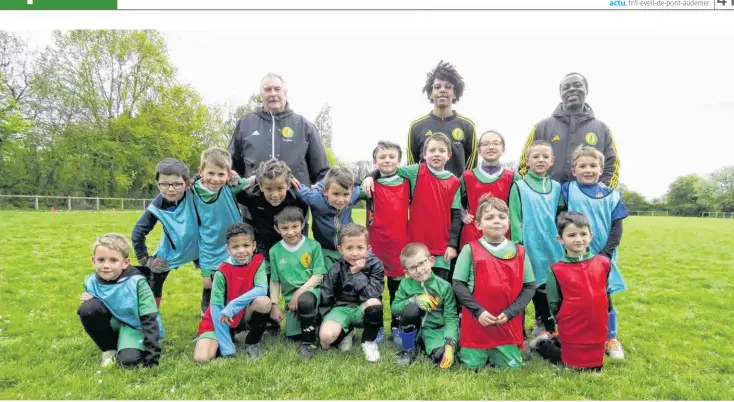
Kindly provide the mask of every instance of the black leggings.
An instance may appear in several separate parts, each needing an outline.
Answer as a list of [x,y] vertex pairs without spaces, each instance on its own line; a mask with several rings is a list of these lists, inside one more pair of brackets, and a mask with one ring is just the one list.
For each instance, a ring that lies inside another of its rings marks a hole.
[[[94,298],[87,301],[83,302],[77,311],[84,329],[101,351],[117,350],[118,334],[111,326],[110,321],[113,315],[99,299]],[[118,350],[117,359],[122,366],[135,366],[143,362],[143,352],[137,349],[130,348]]]
[[[387,278],[387,288],[388,288],[390,308],[392,308],[392,305],[395,299],[396,293],[399,287],[401,282],[400,278]],[[399,316],[392,314],[391,317],[391,328],[399,328]]]
[[532,300],[535,310],[535,315],[536,321],[538,321],[544,326],[546,331],[551,332],[555,332],[555,322],[551,316],[550,309],[548,303],[547,294],[545,293],[546,285],[541,285],[536,290]]

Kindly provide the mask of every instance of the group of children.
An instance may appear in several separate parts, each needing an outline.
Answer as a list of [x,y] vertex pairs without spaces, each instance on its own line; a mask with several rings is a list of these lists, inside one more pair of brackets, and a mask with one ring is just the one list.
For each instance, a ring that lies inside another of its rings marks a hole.
[[[390,332],[392,341],[401,348],[395,360],[401,366],[411,365],[420,351],[444,370],[458,361],[469,368],[521,366],[525,345],[553,363],[580,369],[601,369],[605,352],[612,358],[625,358],[616,334],[617,316],[609,296],[626,288],[617,266],[616,251],[627,212],[619,193],[599,184],[605,157],[593,147],[581,147],[573,153],[573,171],[576,181],[562,185],[550,179],[547,173],[554,161],[550,142],[537,141],[528,150],[529,173],[523,178],[499,164],[506,145],[501,134],[490,130],[479,138],[480,165],[457,178],[444,168],[451,155],[451,140],[444,133],[434,133],[424,144],[422,163],[399,167],[402,151],[398,144],[380,141],[372,153],[376,169],[359,186],[350,170],[334,166],[314,188],[300,185],[283,162],[274,159],[261,164],[254,178],[241,179],[232,170],[228,152],[217,147],[205,151],[193,185],[185,164],[167,158],[155,168],[160,193],[136,224],[132,238],[139,265],[130,267],[129,245],[122,235],[108,234],[96,241],[93,260],[96,272],[87,276],[79,314],[84,328],[102,352],[102,365],[158,364],[163,327],[159,311],[163,285],[169,271],[192,261],[203,272],[202,319],[195,336],[194,360],[198,362],[236,355],[235,334],[245,331],[245,351],[250,358],[261,356],[264,331],[277,335],[285,317],[285,339],[298,343],[298,354],[308,360],[321,348],[351,349],[356,328],[362,328],[361,346],[368,362],[380,360],[378,344],[385,338],[382,295],[387,282],[391,315]],[[155,255],[148,255],[144,238],[160,220],[164,233]],[[352,222],[352,206],[362,199],[367,201],[366,227]],[[524,329],[525,307],[534,302],[536,322],[529,341]],[[236,203],[246,206],[251,217],[243,222]],[[307,237],[309,209],[312,217],[314,239]]]

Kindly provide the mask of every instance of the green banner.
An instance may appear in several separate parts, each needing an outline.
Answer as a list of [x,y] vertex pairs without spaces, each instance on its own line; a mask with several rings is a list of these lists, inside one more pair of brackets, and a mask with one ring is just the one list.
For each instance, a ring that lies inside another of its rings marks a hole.
[[117,10],[117,0],[0,0],[0,10]]

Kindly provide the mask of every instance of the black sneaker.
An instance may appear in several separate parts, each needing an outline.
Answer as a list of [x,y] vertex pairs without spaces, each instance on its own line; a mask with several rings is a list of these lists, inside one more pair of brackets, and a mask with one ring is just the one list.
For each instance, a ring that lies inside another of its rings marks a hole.
[[248,345],[246,345],[246,352],[249,358],[254,358],[252,359],[259,357],[262,353],[262,347],[260,342],[257,342],[259,343]]
[[302,343],[299,348],[298,352],[300,356],[303,360],[308,360],[314,357],[317,351],[317,344]]
[[414,361],[415,357],[415,351],[413,350],[403,350],[398,353],[396,360],[396,364],[399,366],[403,367],[407,367]]

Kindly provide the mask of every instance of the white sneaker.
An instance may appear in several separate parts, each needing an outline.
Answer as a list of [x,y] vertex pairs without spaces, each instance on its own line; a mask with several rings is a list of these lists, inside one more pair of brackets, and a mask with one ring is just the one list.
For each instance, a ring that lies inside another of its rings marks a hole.
[[110,351],[106,351],[102,352],[101,366],[104,368],[113,367],[116,363],[116,357],[117,351],[115,350],[108,350]]
[[365,354],[366,358],[369,362],[375,362],[379,361],[380,357],[378,346],[376,342],[362,342],[362,348]]
[[353,330],[347,334],[342,340],[338,346],[340,350],[340,351],[345,352],[350,351],[353,345],[353,338],[354,332]]
[[606,342],[606,353],[611,359],[615,359],[624,360],[625,356],[624,351],[620,342],[616,339],[611,339]]
[[552,338],[552,336],[548,331],[540,333],[527,343],[530,350],[536,350],[538,343],[543,340],[548,340]]

